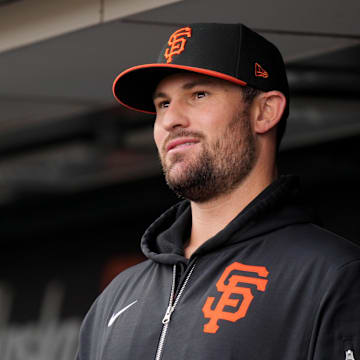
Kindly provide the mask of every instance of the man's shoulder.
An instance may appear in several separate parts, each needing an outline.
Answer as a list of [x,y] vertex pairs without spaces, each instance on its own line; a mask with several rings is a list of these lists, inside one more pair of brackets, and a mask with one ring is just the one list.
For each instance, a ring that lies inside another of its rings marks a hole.
[[149,271],[149,268],[153,266],[154,265],[153,261],[152,261],[148,259],[143,261],[139,263],[131,266],[122,271],[114,277],[114,278],[109,284],[105,290],[107,292],[111,292],[115,290],[119,289],[119,286],[124,286],[127,282],[132,281],[136,278],[140,277],[142,273]]
[[106,287],[99,295],[92,306],[92,310],[100,313],[105,309],[112,308],[114,303],[124,292],[128,292],[134,290],[134,288],[141,286],[141,281],[136,281],[140,279],[144,273],[148,272],[153,263],[151,260],[145,260],[135,265],[131,266],[124,270],[114,277],[110,283]]
[[351,261],[360,260],[360,245],[342,236],[315,224],[309,223],[297,224],[282,229],[280,238],[280,242],[286,245],[287,250],[296,252],[298,258],[302,258],[309,261],[314,260],[327,262],[335,267],[339,267]]

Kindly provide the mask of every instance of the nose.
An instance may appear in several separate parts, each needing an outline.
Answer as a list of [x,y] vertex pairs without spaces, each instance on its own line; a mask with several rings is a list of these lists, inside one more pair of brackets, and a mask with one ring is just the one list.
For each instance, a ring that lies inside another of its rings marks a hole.
[[171,131],[176,128],[181,127],[185,127],[189,126],[189,118],[184,105],[179,101],[174,101],[174,100],[169,103],[167,108],[162,112],[164,113],[159,114],[159,120],[164,129],[168,131]]

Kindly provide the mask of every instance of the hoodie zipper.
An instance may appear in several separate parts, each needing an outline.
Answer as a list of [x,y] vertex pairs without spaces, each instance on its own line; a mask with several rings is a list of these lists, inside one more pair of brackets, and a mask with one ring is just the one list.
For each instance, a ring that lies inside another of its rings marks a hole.
[[345,351],[345,360],[355,360],[354,354],[352,350],[350,349],[349,349]]
[[352,343],[351,339],[347,339],[344,341],[345,359],[346,360],[355,360],[355,358]]
[[175,291],[176,275],[176,265],[173,266],[173,273],[171,290],[168,307],[162,320],[163,326],[157,350],[155,360],[160,360],[162,355],[165,340],[171,316],[174,311],[176,306],[179,301],[182,294],[188,282],[195,267],[195,262],[191,268],[186,277],[184,282],[181,287],[179,292],[174,300]]

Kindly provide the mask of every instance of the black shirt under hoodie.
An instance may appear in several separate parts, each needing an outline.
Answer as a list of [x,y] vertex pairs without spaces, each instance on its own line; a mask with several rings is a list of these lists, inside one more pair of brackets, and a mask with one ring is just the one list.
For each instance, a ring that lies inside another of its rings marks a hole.
[[183,245],[189,236],[191,227],[191,208],[187,200],[172,207],[150,226],[142,238],[141,247],[148,260],[130,268],[119,274],[96,300],[85,318],[81,327],[78,360],[196,359],[213,360],[243,359],[250,360],[325,360],[360,359],[360,247],[318,226],[300,204],[297,178],[284,175],[270,185],[221,231],[197,249],[189,259],[184,258]]

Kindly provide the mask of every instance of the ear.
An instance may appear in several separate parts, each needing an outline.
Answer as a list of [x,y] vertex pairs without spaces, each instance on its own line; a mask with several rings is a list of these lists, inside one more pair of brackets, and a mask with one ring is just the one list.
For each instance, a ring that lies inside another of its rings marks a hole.
[[256,133],[263,134],[271,130],[277,125],[281,118],[286,106],[286,97],[280,92],[275,90],[273,91],[265,92],[259,95],[257,99],[257,113],[255,121],[255,125],[254,129]]

